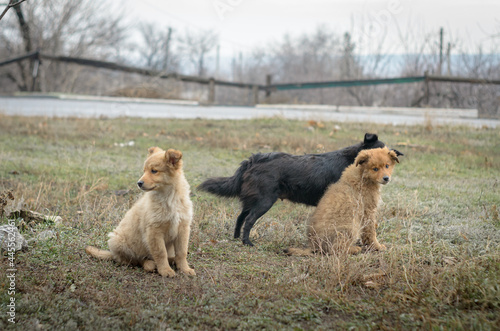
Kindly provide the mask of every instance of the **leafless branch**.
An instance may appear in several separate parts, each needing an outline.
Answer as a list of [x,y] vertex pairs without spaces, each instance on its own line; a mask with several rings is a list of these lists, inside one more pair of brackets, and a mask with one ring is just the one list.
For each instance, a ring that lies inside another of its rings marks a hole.
[[11,7],[14,7],[27,0],[20,0],[18,1],[10,0],[6,7],[0,16],[0,20],[2,19],[7,12]]

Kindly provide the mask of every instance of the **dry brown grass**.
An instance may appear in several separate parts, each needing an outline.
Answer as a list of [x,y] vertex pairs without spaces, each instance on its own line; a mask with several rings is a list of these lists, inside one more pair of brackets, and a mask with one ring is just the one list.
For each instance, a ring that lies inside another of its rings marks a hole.
[[[497,312],[500,307],[500,225],[498,213],[500,166],[499,130],[492,130],[434,126],[430,132],[424,127],[399,127],[341,123],[341,129],[330,135],[336,122],[310,128],[310,123],[275,119],[245,121],[163,120],[118,119],[112,120],[2,117],[0,121],[0,193],[12,190],[16,204],[22,203],[34,211],[62,216],[65,220],[60,228],[49,222],[24,228],[23,235],[30,240],[30,250],[16,254],[16,325],[10,325],[4,317],[0,322],[2,328],[34,329],[38,327],[64,329],[345,329],[497,329],[500,322]],[[403,142],[398,149],[405,153],[391,183],[381,191],[384,202],[380,210],[379,240],[388,246],[388,252],[343,256],[288,257],[281,253],[286,247],[306,245],[305,224],[313,208],[279,201],[256,225],[251,235],[256,247],[245,247],[231,238],[239,206],[237,201],[217,198],[194,189],[208,176],[230,175],[242,160],[254,152],[279,150],[294,153],[307,153],[340,148],[360,140],[366,131],[375,131],[390,147]],[[184,152],[186,177],[192,186],[195,217],[188,260],[197,272],[196,278],[180,277],[170,280],[139,269],[91,259],[82,251],[87,243],[106,248],[107,234],[118,222],[140,193],[135,188],[147,148],[154,145],[178,148]],[[8,298],[5,282],[0,282],[0,296],[3,309]],[[45,230],[55,231],[57,235],[49,240],[36,239]],[[134,140],[135,146],[119,147],[113,143]],[[126,195],[115,195],[118,190],[131,190]]]

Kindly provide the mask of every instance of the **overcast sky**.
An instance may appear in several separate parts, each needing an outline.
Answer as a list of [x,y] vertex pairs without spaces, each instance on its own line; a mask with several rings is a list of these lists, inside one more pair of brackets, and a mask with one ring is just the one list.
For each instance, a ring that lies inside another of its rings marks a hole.
[[487,49],[493,42],[491,36],[496,35],[495,43],[500,45],[500,0],[421,0],[417,1],[399,0],[124,0],[125,11],[129,18],[158,23],[163,26],[171,26],[181,33],[187,28],[198,30],[211,29],[218,33],[222,53],[228,55],[250,51],[258,46],[264,46],[282,39],[286,33],[296,36],[314,31],[318,26],[323,25],[341,34],[346,31],[357,31],[372,26],[371,32],[367,32],[370,38],[376,39],[385,33],[385,40],[390,44],[397,44],[400,39],[398,31],[411,29],[414,33],[436,31],[437,36],[440,27],[444,27],[446,36],[452,38],[460,37],[462,46],[471,49],[481,44]]

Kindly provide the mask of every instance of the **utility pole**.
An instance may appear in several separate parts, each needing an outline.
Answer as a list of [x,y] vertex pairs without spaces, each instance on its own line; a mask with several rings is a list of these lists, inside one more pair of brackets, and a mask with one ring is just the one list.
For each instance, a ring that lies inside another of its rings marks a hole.
[[440,44],[439,49],[440,47],[439,60],[439,75],[443,74],[442,73],[443,55],[443,36],[444,30],[441,26],[440,31]]
[[243,80],[243,57],[242,52],[239,53],[239,57],[238,74],[238,80],[241,81]]
[[217,45],[216,52],[216,63],[215,78],[219,78],[220,60],[220,45]]
[[166,40],[165,41],[165,50],[163,67],[162,69],[166,71],[167,71],[171,68],[169,68],[171,59],[170,59],[172,35],[172,28],[170,27],[168,27]]
[[446,51],[447,59],[447,75],[450,76],[451,74],[451,43],[448,43],[447,46],[447,53]]

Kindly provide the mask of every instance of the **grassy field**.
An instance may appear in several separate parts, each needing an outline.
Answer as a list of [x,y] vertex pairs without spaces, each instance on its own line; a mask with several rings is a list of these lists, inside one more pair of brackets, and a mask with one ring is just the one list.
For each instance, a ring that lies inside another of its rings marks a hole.
[[[11,190],[15,198],[6,208],[18,206],[45,214],[62,216],[63,223],[28,223],[16,218],[16,224],[29,243],[27,250],[16,253],[15,260],[17,271],[15,281],[16,325],[8,322],[9,280],[3,275],[0,281],[1,329],[78,329],[93,330],[116,329],[247,329],[361,329],[416,329],[491,330],[500,328],[500,130],[433,126],[430,121],[426,126],[403,127],[368,124],[320,123],[274,119],[239,121],[116,119],[61,119],[0,116],[0,194]],[[243,247],[240,241],[232,239],[234,223],[239,211],[239,201],[219,198],[197,191],[196,187],[207,177],[232,174],[242,160],[255,152],[282,151],[297,154],[331,151],[360,141],[365,132],[377,132],[382,141],[406,154],[396,168],[391,183],[383,188],[378,240],[388,246],[388,251],[350,256],[287,257],[282,252],[284,248],[306,246],[305,224],[313,208],[280,201],[257,222],[251,237],[256,247]],[[197,273],[196,277],[180,276],[170,279],[135,268],[96,260],[84,254],[86,244],[107,248],[107,236],[140,194],[136,186],[148,148],[155,145],[165,148],[173,147],[183,151],[186,177],[191,185],[195,213],[188,260]],[[8,260],[4,252],[1,270],[7,270]],[[7,224],[7,219],[2,216],[0,223]]]

